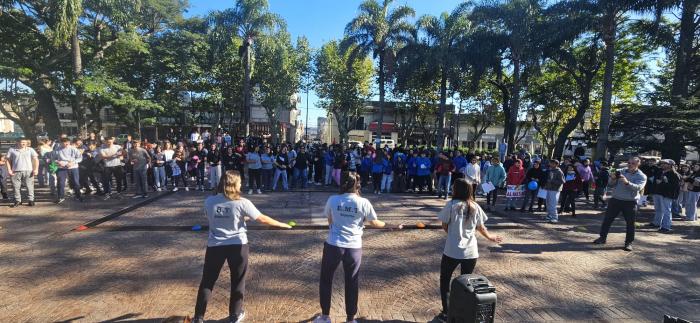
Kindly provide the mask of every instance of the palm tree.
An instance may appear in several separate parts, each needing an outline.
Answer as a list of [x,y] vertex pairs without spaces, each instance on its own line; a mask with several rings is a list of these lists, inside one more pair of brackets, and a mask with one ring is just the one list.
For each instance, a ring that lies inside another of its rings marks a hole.
[[395,55],[396,51],[410,39],[415,30],[413,25],[408,22],[408,18],[415,16],[415,11],[407,6],[399,6],[394,9],[390,9],[393,0],[384,0],[381,4],[376,0],[365,0],[359,7],[359,13],[345,28],[345,39],[339,44],[342,51],[350,51],[351,57],[350,61],[354,61],[355,57],[365,57],[371,53],[378,63],[379,107],[380,113],[377,130],[377,140],[381,140],[384,112],[387,59],[391,60]]
[[[541,44],[535,40],[538,36],[538,25],[542,22],[543,0],[513,0],[507,2],[481,5],[476,7],[471,14],[471,19],[476,22],[479,34],[490,34],[493,42],[504,44],[501,53],[507,54],[506,59],[512,64],[512,80],[510,90],[510,100],[508,111],[504,111],[505,117],[504,136],[508,143],[508,152],[514,152],[517,126],[517,120],[520,110],[520,101],[523,77],[536,68],[542,51]],[[497,76],[503,71],[495,71]]]
[[425,34],[426,38],[426,44],[428,47],[426,61],[430,64],[431,70],[439,74],[440,86],[440,104],[438,118],[438,133],[437,144],[439,149],[443,149],[445,142],[445,138],[444,134],[448,78],[460,67],[460,59],[463,55],[462,49],[464,41],[469,34],[472,28],[471,22],[467,17],[466,12],[468,5],[464,4],[459,6],[450,14],[446,12],[439,17],[427,15],[420,18],[417,23],[417,28]]
[[232,37],[238,37],[243,40],[243,44],[239,47],[239,54],[244,63],[244,80],[243,121],[246,125],[245,136],[250,135],[251,98],[251,83],[253,51],[254,40],[261,34],[284,26],[284,22],[282,18],[273,13],[269,12],[269,5],[267,0],[237,0],[234,8],[225,10],[221,12],[216,12],[211,15],[210,20],[213,26],[212,36],[217,48],[223,49],[232,41]]
[[[661,14],[666,10],[678,5],[684,1],[674,0],[589,0],[583,2],[591,2],[597,5],[599,9],[600,29],[600,33],[605,44],[605,65],[603,81],[603,89],[602,104],[599,125],[599,129],[595,153],[596,158],[605,157],[609,138],[609,131],[611,120],[611,113],[614,69],[615,61],[615,49],[617,37],[617,30],[625,14],[630,11],[635,11],[639,13],[645,13],[654,12],[656,17],[657,21],[661,18]],[[695,5],[697,8],[697,1],[695,0]]]

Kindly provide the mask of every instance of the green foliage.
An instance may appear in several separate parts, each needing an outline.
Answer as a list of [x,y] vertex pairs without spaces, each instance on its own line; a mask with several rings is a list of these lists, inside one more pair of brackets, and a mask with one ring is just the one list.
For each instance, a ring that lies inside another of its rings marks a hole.
[[365,102],[370,95],[373,72],[372,62],[368,57],[360,58],[351,55],[350,51],[342,53],[336,40],[323,45],[314,57],[315,76],[314,74],[315,90],[320,99],[319,106],[325,109],[335,117],[338,123],[341,140],[346,139],[350,124],[354,118],[358,117]]

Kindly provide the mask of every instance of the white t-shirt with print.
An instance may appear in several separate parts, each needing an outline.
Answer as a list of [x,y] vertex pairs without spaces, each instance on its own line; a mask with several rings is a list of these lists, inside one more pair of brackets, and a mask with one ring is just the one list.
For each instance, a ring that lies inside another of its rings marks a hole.
[[444,249],[444,254],[449,257],[455,259],[474,259],[479,257],[476,233],[476,229],[479,225],[483,225],[488,219],[485,213],[477,203],[472,204],[475,210],[474,214],[469,214],[469,206],[465,201],[450,200],[443,208],[438,215],[439,220],[443,223],[448,224],[447,237]]
[[377,215],[371,203],[367,199],[355,194],[348,193],[346,194],[330,196],[325,206],[324,215],[332,218],[327,243],[331,245],[343,248],[347,248],[358,249],[362,247],[362,238],[365,221],[377,220]]
[[208,197],[205,201],[205,214],[209,221],[208,247],[231,245],[242,245],[248,243],[246,225],[244,218],[246,216],[254,220],[262,214],[248,199],[242,198],[238,200],[231,200],[221,194]]

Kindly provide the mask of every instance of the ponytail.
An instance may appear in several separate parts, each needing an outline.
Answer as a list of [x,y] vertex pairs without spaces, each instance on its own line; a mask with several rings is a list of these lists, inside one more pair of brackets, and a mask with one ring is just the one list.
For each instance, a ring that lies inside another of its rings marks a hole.
[[345,170],[341,175],[341,179],[340,192],[341,194],[352,193],[360,194],[361,186],[361,181],[360,176],[356,173],[352,173]]

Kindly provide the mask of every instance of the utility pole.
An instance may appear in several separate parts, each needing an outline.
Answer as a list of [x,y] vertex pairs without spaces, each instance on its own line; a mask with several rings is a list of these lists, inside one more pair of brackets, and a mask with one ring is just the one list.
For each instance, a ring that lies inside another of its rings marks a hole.
[[308,132],[309,128],[308,126],[309,122],[309,88],[307,83],[306,88],[306,114],[305,133],[305,137],[308,144],[309,138]]

